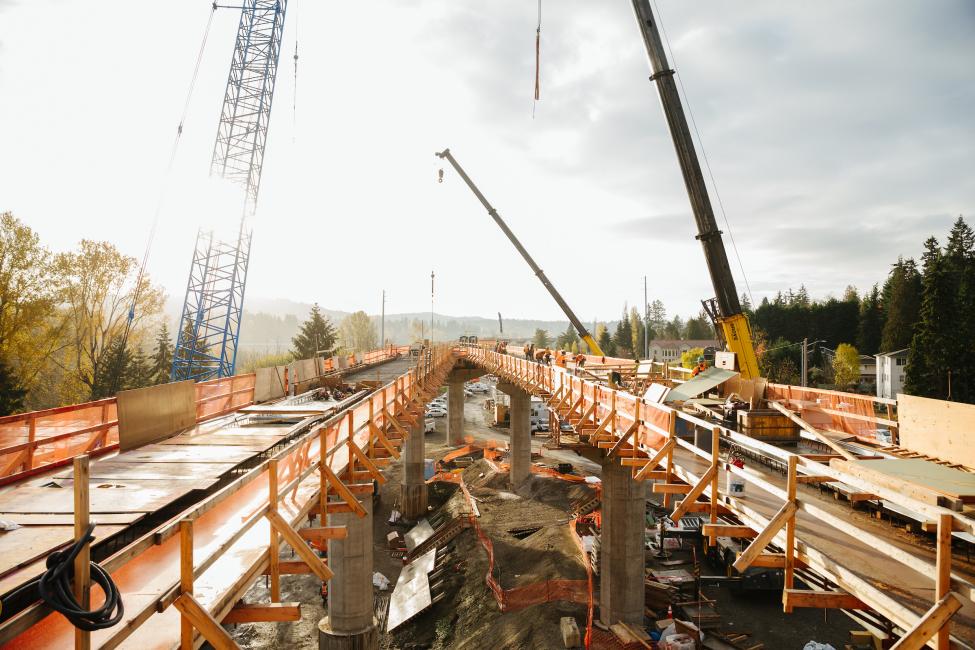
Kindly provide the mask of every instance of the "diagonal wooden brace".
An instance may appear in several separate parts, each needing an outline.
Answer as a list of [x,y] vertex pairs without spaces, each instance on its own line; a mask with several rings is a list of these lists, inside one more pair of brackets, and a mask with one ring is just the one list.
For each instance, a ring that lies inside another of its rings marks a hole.
[[322,468],[326,476],[328,486],[330,490],[334,490],[346,503],[351,510],[359,517],[364,517],[367,513],[358,500],[355,495],[337,475],[332,470],[327,463],[323,463]]
[[227,632],[199,602],[189,592],[184,592],[172,603],[180,612],[202,635],[216,650],[228,650],[240,648]]
[[391,414],[384,405],[383,411],[386,421],[393,425],[393,427],[404,439],[408,438],[410,434],[408,430],[400,423],[396,417]]
[[357,460],[362,464],[377,482],[381,485],[385,483],[386,479],[381,472],[375,462],[371,459],[350,439],[348,442],[348,447]]
[[269,519],[270,523],[299,556],[309,567],[316,576],[323,581],[329,581],[334,574],[321,560],[292,526],[276,511],[269,511],[265,516]]
[[949,592],[921,617],[916,626],[912,629],[893,646],[890,650],[919,650],[925,647],[927,643],[947,622],[962,606],[962,602],[954,593]]
[[375,440],[379,442],[380,445],[388,451],[393,458],[399,459],[400,455],[399,451],[391,443],[381,429],[371,422],[369,424],[370,430]]
[[795,514],[797,507],[794,501],[787,501],[771,520],[767,526],[756,536],[745,550],[739,556],[733,565],[734,570],[742,572],[749,567],[776,535]]
[[[700,496],[704,493],[705,489],[709,487],[712,479],[717,472],[717,468],[712,465],[696,484],[690,490],[682,501],[675,508],[670,517],[676,524],[689,510],[691,504]],[[716,499],[716,494],[711,496]]]
[[656,468],[667,455],[676,445],[676,439],[670,439],[655,454],[633,477],[636,480],[644,480],[651,471]]
[[627,443],[630,438],[632,438],[631,445],[636,449],[636,436],[640,426],[640,422],[636,420],[618,440],[608,453],[608,457],[612,458],[619,452],[623,445]]

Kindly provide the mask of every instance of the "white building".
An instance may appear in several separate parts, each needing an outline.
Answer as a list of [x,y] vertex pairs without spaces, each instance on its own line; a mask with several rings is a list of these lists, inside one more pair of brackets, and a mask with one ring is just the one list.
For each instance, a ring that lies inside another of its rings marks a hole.
[[875,383],[877,376],[877,360],[875,356],[867,355],[859,355],[860,382],[871,383]]
[[655,339],[650,342],[650,358],[656,361],[668,363],[680,361],[682,353],[694,348],[713,349],[718,347],[718,341],[714,340],[688,340],[666,339]]
[[903,392],[904,380],[907,365],[908,349],[903,349],[895,351],[876,355],[876,376],[877,396],[883,398],[896,399],[897,394]]

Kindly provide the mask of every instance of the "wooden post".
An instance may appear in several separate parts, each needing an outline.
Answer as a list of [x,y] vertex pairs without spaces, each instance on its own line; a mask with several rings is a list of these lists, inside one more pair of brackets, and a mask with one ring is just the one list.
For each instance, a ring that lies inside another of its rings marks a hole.
[[353,441],[353,433],[354,429],[353,414],[352,410],[350,410],[347,417],[348,425],[347,437],[348,459],[347,471],[350,484],[356,482],[354,474],[355,468],[355,457],[351,448]]
[[[74,502],[74,532],[76,541],[85,538],[90,523],[89,466],[89,457],[84,455],[74,457],[73,464]],[[90,543],[85,543],[74,561],[74,580],[73,589],[75,597],[83,609],[88,609],[90,605]],[[75,649],[88,650],[90,646],[90,632],[74,628]]]
[[[950,591],[951,573],[951,534],[953,526],[953,516],[949,514],[941,514],[938,520],[936,552],[936,582],[935,603],[946,597]],[[936,635],[936,650],[948,650],[950,643],[950,618],[939,630]]]
[[[784,575],[784,588],[788,590],[794,588],[795,548],[796,513],[795,510],[786,524],[785,568]],[[796,504],[797,490],[797,470],[798,456],[792,455],[788,460],[787,490],[789,502]],[[783,608],[786,613],[791,613],[793,609],[792,605],[784,602]]]
[[[713,524],[717,523],[718,513],[719,491],[720,444],[720,440],[721,428],[716,426],[712,430],[712,468],[714,469],[711,484],[710,513],[709,521]],[[717,540],[713,536],[709,538],[709,545],[714,546]]]
[[[279,534],[274,526],[270,526],[269,568],[270,580],[270,595],[271,601],[276,603],[281,601],[279,560],[280,542]],[[277,513],[278,505],[278,459],[270,459],[268,465],[269,499],[269,512]]]
[[36,417],[32,417],[29,419],[28,442],[28,446],[26,451],[25,470],[29,470],[33,468],[33,461],[36,445]]
[[639,434],[640,418],[642,399],[638,398],[635,400],[634,423],[635,424],[632,436],[631,451],[631,455],[634,460],[637,456],[637,450],[639,443]]
[[[193,552],[193,521],[189,519],[184,519],[179,522],[180,546],[180,593],[186,593],[192,596],[194,587],[194,578],[193,571],[194,567]],[[180,646],[181,650],[193,650],[193,625],[188,617],[182,614],[180,631],[181,637]]]
[[[666,460],[667,464],[666,471],[666,483],[669,484],[673,483],[673,445],[667,453]],[[669,413],[669,418],[668,427],[670,440],[676,440],[677,436],[676,434],[677,412],[672,409]],[[665,493],[663,501],[664,508],[669,510],[671,505],[671,494]]]
[[322,526],[327,526],[328,482],[326,468],[327,458],[326,454],[327,434],[327,428],[323,426],[320,430],[320,465],[319,469],[320,489],[319,501],[320,509],[320,522]]

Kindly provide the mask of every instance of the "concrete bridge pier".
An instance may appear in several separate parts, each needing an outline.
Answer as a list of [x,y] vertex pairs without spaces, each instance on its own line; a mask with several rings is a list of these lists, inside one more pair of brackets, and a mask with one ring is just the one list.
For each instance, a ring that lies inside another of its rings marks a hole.
[[411,426],[410,434],[403,447],[403,469],[401,489],[401,499],[402,515],[406,520],[414,521],[424,516],[427,511],[428,498],[427,487],[424,477],[424,457],[425,449],[424,442],[425,428],[422,416],[416,425]]
[[621,466],[618,459],[604,459],[602,463],[602,524],[600,546],[600,621],[608,626],[620,622],[641,626],[644,616],[645,588],[644,581],[645,565],[644,535],[646,499],[646,482],[633,480],[629,468]]
[[531,430],[530,419],[531,395],[516,385],[506,382],[498,382],[498,389],[510,396],[510,435],[511,443],[510,466],[510,480],[513,487],[518,485],[531,475]]
[[328,566],[335,574],[329,583],[327,616],[319,622],[319,650],[379,650],[379,636],[378,623],[374,615],[372,578],[373,570],[373,517],[372,494],[364,496],[360,501],[367,514],[361,518],[353,513],[337,513],[330,516],[329,525],[347,526],[348,536],[344,539],[330,539],[328,543]]
[[465,400],[464,389],[465,379],[461,376],[450,376],[447,381],[448,386],[447,405],[448,403],[447,443],[452,446],[458,446],[463,445],[464,404]]

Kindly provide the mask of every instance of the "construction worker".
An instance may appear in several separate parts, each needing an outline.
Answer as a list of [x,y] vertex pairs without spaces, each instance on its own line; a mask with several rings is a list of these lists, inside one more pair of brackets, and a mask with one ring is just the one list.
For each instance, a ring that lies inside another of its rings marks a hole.
[[559,350],[558,354],[557,354],[555,362],[558,367],[566,368],[567,364],[567,358],[566,354],[563,350]]
[[577,353],[573,359],[576,367],[576,375],[583,369],[586,361],[586,355],[582,353]]
[[700,355],[697,359],[697,366],[693,369],[692,373],[692,377],[695,377],[699,374],[707,370],[708,367],[704,357]]
[[553,357],[551,351],[547,349],[546,349],[544,353],[544,360],[546,365],[551,366]]
[[534,358],[536,362],[540,363],[544,363],[545,359],[545,349],[534,351]]

